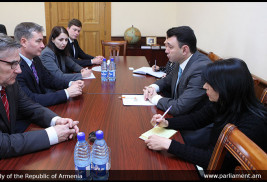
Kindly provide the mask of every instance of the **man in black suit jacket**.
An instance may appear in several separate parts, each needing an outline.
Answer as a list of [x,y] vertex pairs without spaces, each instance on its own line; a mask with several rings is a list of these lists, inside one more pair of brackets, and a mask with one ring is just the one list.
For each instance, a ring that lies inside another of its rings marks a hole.
[[77,39],[80,33],[82,27],[82,23],[77,19],[73,19],[69,21],[68,25],[67,30],[69,34],[69,39],[68,44],[71,44],[67,47],[69,47],[70,54],[74,61],[78,64],[83,67],[90,66],[94,64],[101,64],[103,59],[103,56],[98,56],[94,57],[88,54],[84,53],[84,52],[80,47],[78,43]]
[[[20,49],[20,55],[22,59],[21,64],[22,73],[17,76],[17,80],[21,87],[28,96],[34,101],[39,103],[44,106],[48,106],[58,104],[67,101],[70,97],[74,97],[78,96],[82,94],[82,89],[84,85],[84,82],[80,80],[72,82],[71,84],[63,80],[53,76],[43,65],[39,57],[44,47],[43,40],[43,27],[37,24],[29,22],[24,22],[17,25],[14,32],[14,37],[22,46]],[[34,72],[36,69],[37,79]],[[35,68],[32,68],[33,64]]]
[[[78,133],[79,129],[77,126],[78,122],[68,118],[61,118],[55,113],[39,104],[34,102],[28,97],[25,94],[20,88],[16,80],[16,76],[21,73],[20,64],[19,66],[20,61],[19,50],[20,45],[10,37],[1,33],[0,34],[0,89],[1,93],[0,108],[0,144],[1,148],[0,153],[0,159],[22,155],[40,150],[46,149],[55,144],[72,138],[74,133]],[[18,117],[27,119],[43,127],[48,127],[48,128],[41,130],[25,132],[26,133],[15,133],[16,122]]]
[[5,25],[1,24],[0,25],[0,33],[3,33],[7,35],[7,33]]

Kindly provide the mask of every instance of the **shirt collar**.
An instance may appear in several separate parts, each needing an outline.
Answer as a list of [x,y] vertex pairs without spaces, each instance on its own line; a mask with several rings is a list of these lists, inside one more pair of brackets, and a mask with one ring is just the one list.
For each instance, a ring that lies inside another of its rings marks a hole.
[[193,54],[181,64],[180,65],[180,66],[182,70],[182,72],[185,68],[188,62],[192,56]]
[[69,38],[70,43],[75,42],[73,41]]
[[19,54],[25,61],[29,67],[31,67],[33,60],[31,60],[27,58],[20,53]]

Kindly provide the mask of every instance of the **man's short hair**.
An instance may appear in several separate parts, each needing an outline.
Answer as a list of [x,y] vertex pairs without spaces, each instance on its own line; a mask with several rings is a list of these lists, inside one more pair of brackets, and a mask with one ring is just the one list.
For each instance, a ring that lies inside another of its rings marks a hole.
[[197,50],[197,45],[196,47],[197,41],[197,40],[193,30],[188,26],[179,26],[181,27],[176,27],[170,28],[167,32],[167,36],[168,38],[174,36],[176,37],[179,43],[179,45],[180,49],[183,45],[187,45],[190,49],[191,54],[192,53],[195,53]]
[[72,25],[74,25],[78,27],[82,27],[82,24],[80,20],[76,19],[73,19],[69,21],[68,25],[69,29]]
[[3,52],[7,50],[13,49],[17,49],[21,47],[20,43],[16,41],[12,38],[3,33],[0,33],[0,58],[2,57],[1,52]]
[[43,32],[44,30],[44,28],[42,26],[32,22],[23,22],[19,24],[15,27],[14,33],[14,37],[16,41],[20,41],[22,37],[26,37],[24,38],[29,39],[32,37],[32,32]]

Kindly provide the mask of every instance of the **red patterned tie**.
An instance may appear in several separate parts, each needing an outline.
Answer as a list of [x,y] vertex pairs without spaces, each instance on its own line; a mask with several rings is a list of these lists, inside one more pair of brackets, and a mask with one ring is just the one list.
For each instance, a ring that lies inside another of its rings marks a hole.
[[2,87],[1,94],[1,98],[6,111],[8,120],[10,121],[9,114],[9,105],[6,94],[5,89],[6,88]]

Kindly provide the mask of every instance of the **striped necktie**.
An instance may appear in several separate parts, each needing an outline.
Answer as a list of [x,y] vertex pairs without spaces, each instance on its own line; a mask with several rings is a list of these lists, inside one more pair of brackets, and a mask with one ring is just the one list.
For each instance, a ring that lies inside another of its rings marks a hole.
[[31,66],[34,76],[36,80],[37,84],[39,84],[39,80],[36,69],[33,62],[32,62]]
[[6,94],[5,89],[6,88],[2,87],[1,94],[1,98],[6,111],[7,117],[10,122],[9,109],[9,105]]
[[175,98],[177,90],[178,83],[182,73],[182,70],[180,66],[179,67],[178,76],[175,88],[174,94],[174,98]]

